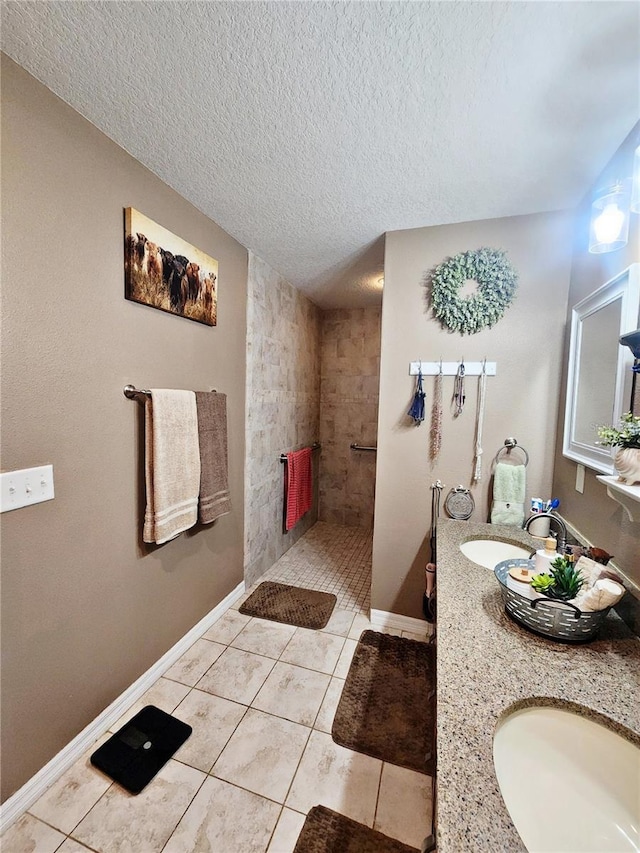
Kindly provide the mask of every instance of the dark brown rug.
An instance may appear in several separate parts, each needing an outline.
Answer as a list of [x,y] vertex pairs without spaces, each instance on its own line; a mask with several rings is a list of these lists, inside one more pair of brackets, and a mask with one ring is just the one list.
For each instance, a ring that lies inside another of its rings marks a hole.
[[333,740],[344,747],[432,776],[435,772],[435,648],[429,644],[372,631],[364,631],[358,643],[335,716],[332,729]]
[[337,599],[335,595],[327,593],[273,582],[263,582],[239,608],[239,612],[243,614],[312,629],[320,629],[326,626],[334,609]]
[[322,806],[315,806],[308,813],[293,853],[418,853],[417,849],[408,846],[362,824]]

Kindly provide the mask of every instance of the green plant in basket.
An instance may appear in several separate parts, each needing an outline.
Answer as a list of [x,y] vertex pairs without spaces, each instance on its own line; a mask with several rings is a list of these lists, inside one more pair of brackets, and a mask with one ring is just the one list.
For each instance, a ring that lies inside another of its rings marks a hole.
[[531,585],[534,590],[542,594],[548,594],[549,588],[553,586],[555,582],[552,576],[545,574],[539,574],[532,577],[531,581]]
[[548,597],[564,601],[568,601],[575,598],[584,584],[584,579],[581,573],[577,571],[573,563],[563,557],[558,557],[551,563],[550,570],[551,577],[553,578],[553,584],[548,588],[547,593]]

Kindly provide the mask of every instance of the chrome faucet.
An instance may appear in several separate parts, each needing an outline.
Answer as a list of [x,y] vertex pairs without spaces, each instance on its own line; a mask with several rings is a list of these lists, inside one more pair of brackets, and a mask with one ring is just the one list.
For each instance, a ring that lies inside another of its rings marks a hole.
[[523,524],[523,529],[528,532],[530,525],[537,519],[544,518],[548,518],[552,521],[555,521],[558,526],[557,547],[560,554],[564,554],[567,544],[567,529],[565,524],[560,517],[550,512],[545,512],[543,513],[536,513],[530,516]]

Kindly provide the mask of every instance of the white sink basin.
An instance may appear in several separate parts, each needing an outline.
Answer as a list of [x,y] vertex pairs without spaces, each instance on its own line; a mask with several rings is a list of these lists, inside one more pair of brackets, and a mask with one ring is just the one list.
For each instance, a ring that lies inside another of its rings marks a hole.
[[490,539],[476,539],[460,544],[460,551],[469,559],[479,565],[493,570],[497,563],[510,559],[528,559],[532,549],[523,546]]
[[516,711],[499,723],[494,736],[494,762],[501,793],[511,818],[529,853],[635,853],[640,850],[640,749],[620,735],[590,719],[573,712],[554,707],[535,706]]

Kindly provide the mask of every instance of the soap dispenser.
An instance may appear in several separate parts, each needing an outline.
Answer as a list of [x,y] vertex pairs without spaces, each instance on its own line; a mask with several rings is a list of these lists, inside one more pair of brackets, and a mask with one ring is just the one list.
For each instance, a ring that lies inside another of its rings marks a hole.
[[545,541],[545,548],[536,551],[535,560],[535,570],[537,574],[542,573],[549,573],[551,563],[558,557],[557,544],[555,537],[548,537]]

